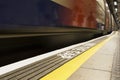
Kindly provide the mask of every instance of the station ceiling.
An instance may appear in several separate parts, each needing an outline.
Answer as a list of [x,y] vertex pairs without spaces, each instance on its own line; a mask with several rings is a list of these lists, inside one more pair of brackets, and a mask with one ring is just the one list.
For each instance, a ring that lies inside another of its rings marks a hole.
[[[120,0],[107,0],[107,2],[109,6],[110,10],[114,17],[117,24],[119,25],[120,23]],[[115,3],[115,2],[117,2],[116,6]],[[117,9],[117,10],[116,11],[116,9]]]

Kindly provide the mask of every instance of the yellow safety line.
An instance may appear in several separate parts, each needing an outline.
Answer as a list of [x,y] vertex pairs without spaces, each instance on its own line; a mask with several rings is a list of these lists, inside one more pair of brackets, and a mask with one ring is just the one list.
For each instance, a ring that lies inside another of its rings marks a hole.
[[71,60],[60,67],[50,73],[39,80],[66,80],[79,68],[80,68],[81,65],[86,61],[94,54],[97,52],[95,51],[98,51],[106,42],[110,40],[113,36],[112,36],[108,38],[96,45],[83,53]]

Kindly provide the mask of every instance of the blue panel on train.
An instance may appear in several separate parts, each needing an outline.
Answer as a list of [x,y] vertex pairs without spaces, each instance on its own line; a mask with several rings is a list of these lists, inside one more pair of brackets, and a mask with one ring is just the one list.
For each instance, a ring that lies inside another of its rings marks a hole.
[[57,25],[58,19],[59,18],[57,13],[57,9],[59,6],[59,5],[49,0],[0,0],[0,24],[7,24],[22,25],[35,25],[46,26],[50,26]]

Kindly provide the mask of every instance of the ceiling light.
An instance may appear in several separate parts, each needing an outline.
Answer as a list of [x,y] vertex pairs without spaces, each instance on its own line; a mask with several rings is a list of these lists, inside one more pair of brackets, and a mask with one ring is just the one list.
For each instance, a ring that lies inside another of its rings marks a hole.
[[114,5],[117,5],[117,2],[115,0]]
[[106,7],[108,7],[108,4],[106,2]]
[[115,9],[116,13],[118,10],[116,7]]

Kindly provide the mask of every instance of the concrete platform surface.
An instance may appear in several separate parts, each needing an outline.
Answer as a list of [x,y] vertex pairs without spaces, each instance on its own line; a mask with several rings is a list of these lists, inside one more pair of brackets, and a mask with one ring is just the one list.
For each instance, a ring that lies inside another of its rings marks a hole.
[[119,36],[118,33],[120,32],[116,32],[116,35],[115,33],[111,40],[108,41],[100,50],[95,53],[97,54],[95,54],[87,61],[74,73],[67,79],[69,80],[111,80],[112,74],[113,59],[116,52],[116,48],[118,44],[119,45],[118,43],[117,45],[117,41]]

